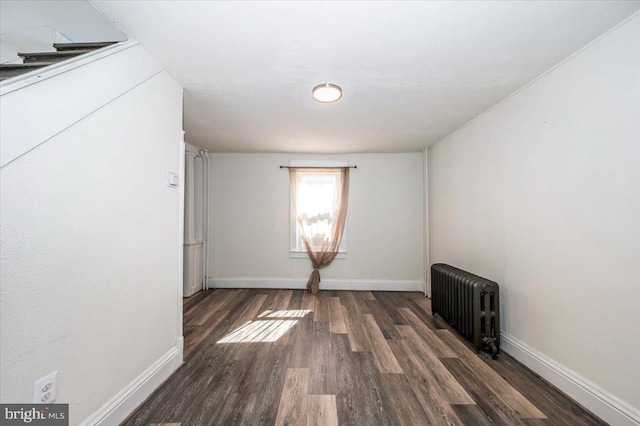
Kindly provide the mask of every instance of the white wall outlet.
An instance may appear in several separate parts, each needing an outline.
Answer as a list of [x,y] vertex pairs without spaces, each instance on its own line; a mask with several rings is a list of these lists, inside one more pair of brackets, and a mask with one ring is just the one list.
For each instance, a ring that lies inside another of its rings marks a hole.
[[33,399],[33,403],[43,404],[54,403],[56,396],[57,386],[58,372],[56,371],[35,381],[34,386]]

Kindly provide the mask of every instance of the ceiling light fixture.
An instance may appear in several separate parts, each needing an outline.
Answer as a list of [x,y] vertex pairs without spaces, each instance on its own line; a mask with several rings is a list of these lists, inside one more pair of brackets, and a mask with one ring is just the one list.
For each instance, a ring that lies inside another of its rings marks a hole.
[[339,86],[335,84],[325,83],[326,84],[321,84],[313,88],[312,93],[312,97],[317,101],[323,103],[330,103],[335,102],[341,99],[342,95],[342,90]]

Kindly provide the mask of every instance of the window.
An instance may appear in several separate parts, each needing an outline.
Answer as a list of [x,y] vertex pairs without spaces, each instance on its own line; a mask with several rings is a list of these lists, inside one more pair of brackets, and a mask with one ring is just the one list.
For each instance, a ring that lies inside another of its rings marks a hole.
[[[297,184],[298,191],[297,204],[297,209],[300,213],[302,220],[302,224],[298,223],[293,197],[291,197],[290,219],[291,233],[290,257],[308,258],[300,227],[304,226],[313,250],[317,250],[324,241],[331,241],[339,203],[339,192],[340,172],[328,171],[316,171],[311,169],[299,173]],[[305,167],[345,167],[347,162],[306,162],[291,162],[290,166]],[[345,224],[345,230],[343,234],[337,258],[346,258],[347,242],[347,228]]]

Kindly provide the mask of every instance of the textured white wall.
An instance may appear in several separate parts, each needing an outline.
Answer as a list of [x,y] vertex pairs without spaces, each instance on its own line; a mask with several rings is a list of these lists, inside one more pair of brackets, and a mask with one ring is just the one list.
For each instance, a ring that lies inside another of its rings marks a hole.
[[511,98],[428,149],[431,261],[448,263],[500,282],[504,307],[503,326],[508,333],[633,406],[640,408],[640,207],[640,16],[636,16]]
[[[37,0],[22,0],[18,1],[1,1],[0,6],[0,30],[6,42],[26,43],[24,45],[14,44],[23,48],[27,48],[33,43],[45,41],[44,39],[38,40],[39,31],[49,28],[57,31],[73,42],[90,42],[121,41],[126,39],[126,35],[112,24],[107,18],[88,1],[64,0],[47,1]],[[48,48],[52,49],[51,43],[57,40],[49,40]]]
[[0,47],[0,63],[22,61],[17,55],[18,52],[36,52],[55,51],[52,43],[121,41],[126,40],[126,35],[118,29],[99,11],[89,1],[65,0],[46,1],[40,0],[23,0],[19,1],[0,1],[0,32],[2,36],[2,43]]
[[422,280],[422,231],[423,173],[422,153],[400,154],[355,154],[333,155],[267,154],[212,154],[212,221],[213,249],[211,257],[213,276],[219,278],[254,277],[308,278],[311,268],[309,259],[290,259],[289,254],[289,206],[290,194],[288,172],[279,168],[290,160],[307,159],[324,159],[345,160],[358,167],[350,173],[350,193],[348,211],[348,259],[334,259],[332,264],[321,271],[322,279]]
[[[0,170],[1,260],[1,317],[0,360],[2,382],[0,397],[3,403],[32,401],[33,380],[55,370],[59,370],[57,403],[70,403],[70,424],[77,424],[96,411],[178,343],[180,336],[178,298],[180,253],[182,249],[179,239],[180,207],[179,189],[167,187],[167,172],[180,172],[179,142],[182,138],[182,89],[165,71],[149,79],[4,167]],[[90,87],[76,87],[90,97]],[[23,126],[37,125],[24,116]],[[55,84],[56,76],[41,84]],[[104,80],[92,84],[108,84]]]
[[[32,77],[24,81],[7,81],[0,98],[0,138],[3,142],[0,146],[0,167],[4,165],[52,137],[67,127],[72,125],[80,118],[88,115],[155,74],[163,71],[163,67],[137,42],[131,41],[109,47],[104,51],[75,59],[59,65],[69,67],[59,74],[59,69],[43,68],[38,77]],[[31,123],[36,122],[38,126],[24,126],[25,117],[28,117]]]

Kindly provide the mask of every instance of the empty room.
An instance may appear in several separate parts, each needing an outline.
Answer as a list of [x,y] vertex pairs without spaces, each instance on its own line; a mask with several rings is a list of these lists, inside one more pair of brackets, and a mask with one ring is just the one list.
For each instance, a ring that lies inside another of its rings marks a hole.
[[310,1],[0,0],[0,424],[197,426],[202,425],[586,425],[640,426],[640,0],[574,1]]

